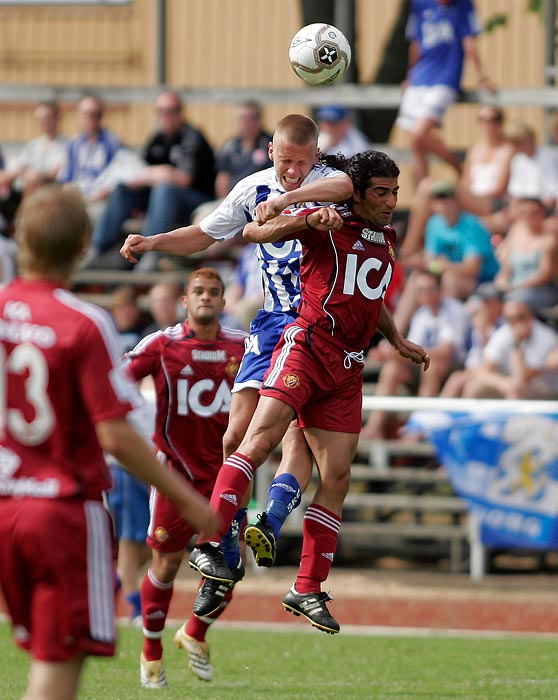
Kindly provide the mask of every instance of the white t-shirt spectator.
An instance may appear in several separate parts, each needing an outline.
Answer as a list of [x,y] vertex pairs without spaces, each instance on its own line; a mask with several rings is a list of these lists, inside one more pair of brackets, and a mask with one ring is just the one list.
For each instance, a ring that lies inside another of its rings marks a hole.
[[464,304],[454,298],[447,298],[442,300],[439,313],[435,315],[430,307],[425,305],[418,308],[412,316],[408,336],[409,340],[423,346],[428,349],[444,344],[451,344],[454,348],[454,362],[463,363],[466,353],[467,340],[470,326],[470,318]]
[[[531,369],[543,369],[546,365],[548,357],[552,351],[558,347],[558,334],[543,323],[535,319],[532,326],[530,337],[520,345],[525,364]],[[484,349],[483,358],[487,361],[498,364],[499,369],[505,374],[510,374],[510,367],[509,362],[511,353],[516,341],[508,324],[504,324],[494,332]]]
[[516,198],[532,197],[544,200],[557,198],[558,192],[558,150],[543,146],[537,148],[533,158],[524,153],[516,153],[512,158],[510,165],[510,176],[507,191],[510,196]]

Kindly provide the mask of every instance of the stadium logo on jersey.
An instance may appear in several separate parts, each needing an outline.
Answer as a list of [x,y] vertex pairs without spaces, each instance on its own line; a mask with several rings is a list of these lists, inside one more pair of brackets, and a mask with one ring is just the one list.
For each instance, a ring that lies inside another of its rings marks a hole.
[[227,366],[226,370],[229,375],[230,376],[234,377],[237,375],[240,363],[238,359],[235,357],[231,357]]
[[361,233],[361,237],[368,241],[368,242],[385,245],[386,243],[385,237],[383,232],[379,231],[375,231],[368,228],[364,228]]
[[225,350],[217,350],[213,351],[205,350],[192,350],[192,359],[197,361],[216,362],[221,362],[226,360],[227,358]]
[[190,365],[185,365],[180,372],[180,375],[192,375],[194,372]]
[[363,251],[365,250],[364,246],[360,240],[357,240],[352,247],[353,250],[358,250]]
[[155,537],[156,540],[161,543],[167,542],[169,538],[169,534],[167,530],[163,527],[157,527],[154,533]]
[[283,382],[286,388],[291,389],[296,388],[300,386],[300,381],[299,377],[295,374],[288,374],[283,377]]

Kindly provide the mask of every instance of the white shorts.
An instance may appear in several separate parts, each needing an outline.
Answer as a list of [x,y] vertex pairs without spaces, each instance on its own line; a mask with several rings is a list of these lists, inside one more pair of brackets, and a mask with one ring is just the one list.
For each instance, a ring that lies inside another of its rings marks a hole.
[[431,119],[441,125],[443,116],[447,110],[457,100],[457,91],[445,85],[435,85],[433,86],[409,86],[404,91],[398,117],[396,122],[398,126],[408,131],[414,131],[421,120]]

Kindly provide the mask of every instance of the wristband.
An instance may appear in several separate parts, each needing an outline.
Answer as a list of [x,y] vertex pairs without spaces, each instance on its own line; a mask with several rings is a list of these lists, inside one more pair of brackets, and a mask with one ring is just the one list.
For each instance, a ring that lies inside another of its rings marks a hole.
[[305,216],[305,223],[308,229],[313,230],[319,230],[309,224],[308,219],[309,214],[308,214],[306,215]]

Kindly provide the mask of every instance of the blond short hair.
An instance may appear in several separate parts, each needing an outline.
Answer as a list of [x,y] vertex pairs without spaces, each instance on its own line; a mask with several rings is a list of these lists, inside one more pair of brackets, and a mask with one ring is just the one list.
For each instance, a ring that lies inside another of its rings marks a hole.
[[91,235],[91,224],[87,211],[85,202],[80,192],[74,188],[63,188],[58,185],[46,185],[24,198],[16,217],[16,238],[19,244],[18,260],[22,270],[43,273],[51,272],[69,274],[83,253]]

